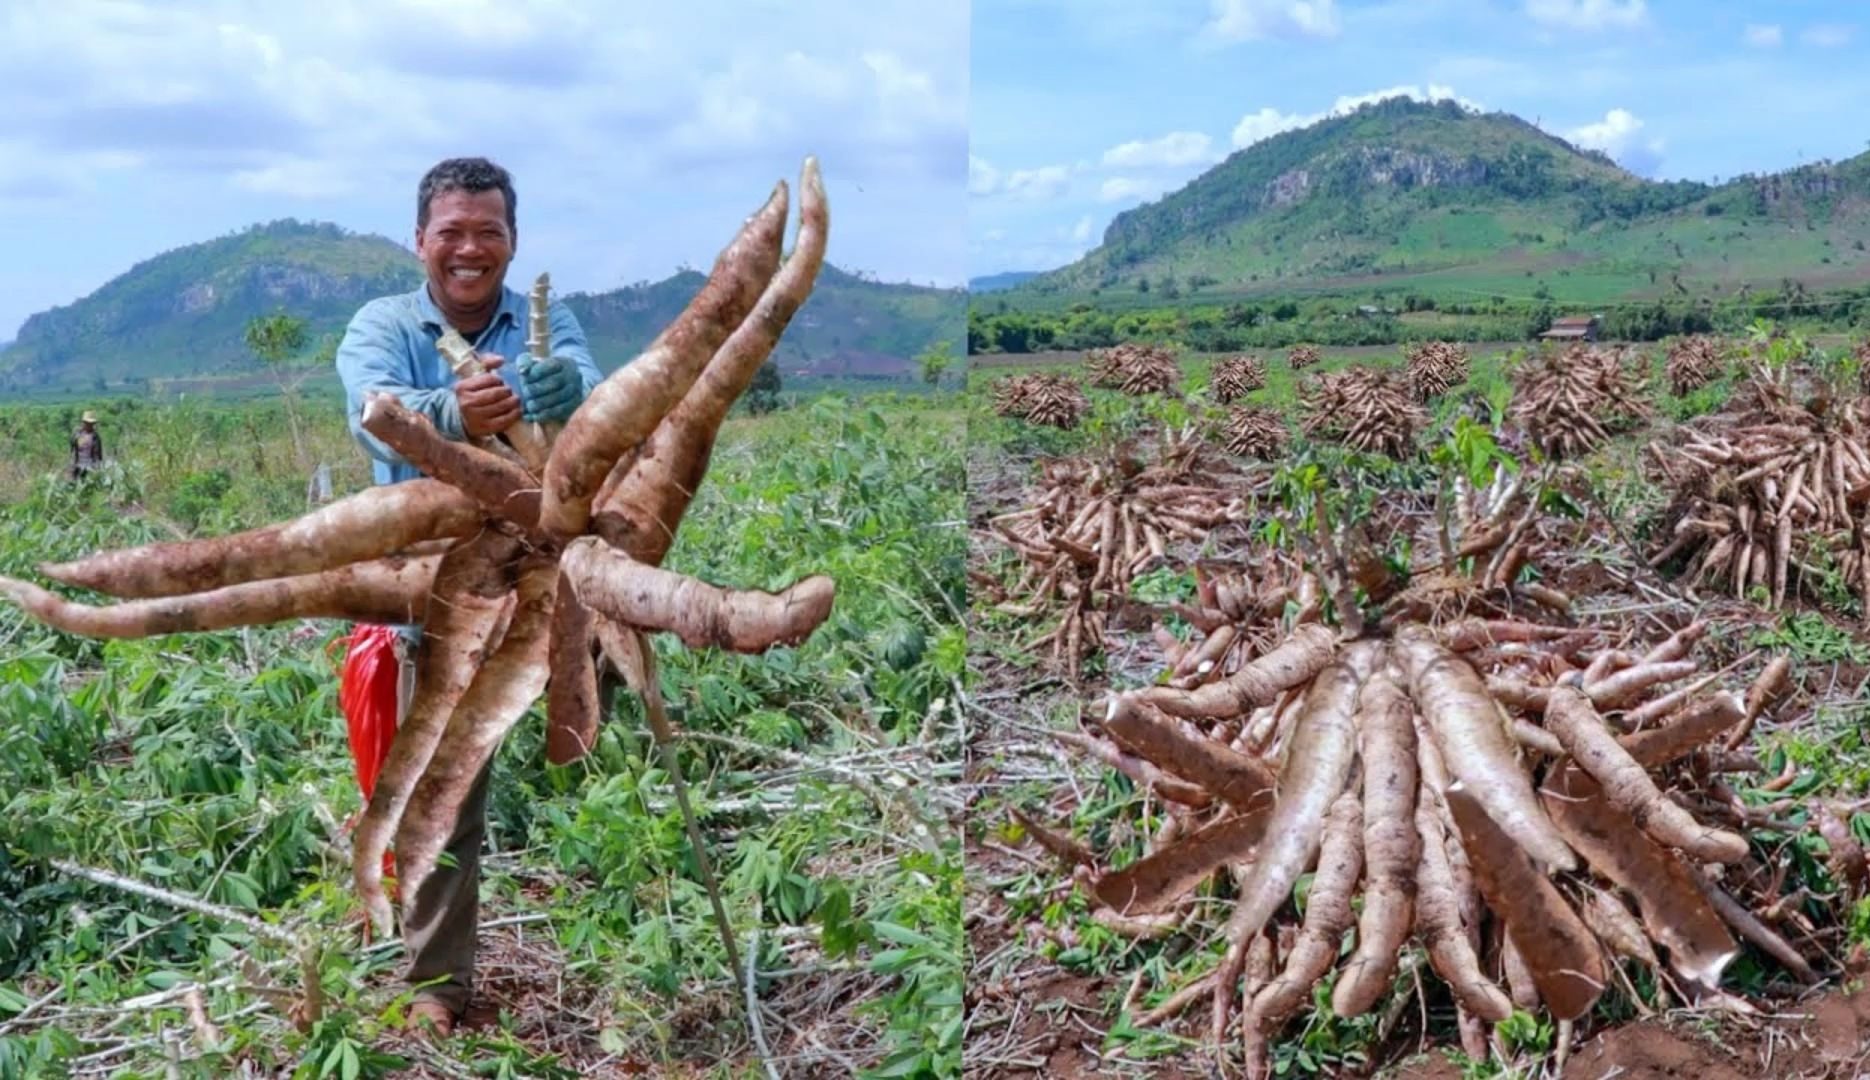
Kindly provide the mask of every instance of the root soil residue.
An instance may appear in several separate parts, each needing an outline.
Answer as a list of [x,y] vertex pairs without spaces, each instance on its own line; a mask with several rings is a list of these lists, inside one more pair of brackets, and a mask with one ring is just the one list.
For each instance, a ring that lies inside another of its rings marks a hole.
[[1591,1038],[1574,1053],[1562,1074],[1563,1080],[1640,1080],[1644,1078],[1695,1080],[1849,1080],[1870,1075],[1870,989],[1851,993],[1833,992],[1782,1007],[1769,1018],[1724,1017],[1717,1022],[1649,1020],[1623,1026]]

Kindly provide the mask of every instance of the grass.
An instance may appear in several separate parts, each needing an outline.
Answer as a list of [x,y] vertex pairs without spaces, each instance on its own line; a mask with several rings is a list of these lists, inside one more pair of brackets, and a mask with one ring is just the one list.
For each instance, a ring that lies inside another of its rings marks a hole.
[[[398,947],[363,946],[340,825],[361,807],[336,700],[335,644],[345,628],[317,623],[107,643],[66,636],[0,610],[0,1077],[69,1075],[86,1058],[129,1075],[161,1075],[174,1051],[190,1075],[230,1075],[239,1063],[297,1077],[384,1076],[402,1060],[431,1075],[572,1076],[651,1066],[672,1075],[755,1076],[749,1036],[675,803],[633,697],[620,695],[590,757],[564,769],[543,764],[542,703],[513,730],[495,761],[482,917],[508,923],[482,936],[482,987],[501,1015],[438,1051],[399,1039]],[[961,515],[960,417],[952,394],[821,398],[760,418],[731,419],[668,565],[719,583],[768,589],[813,572],[833,575],[839,594],[831,619],[802,646],[750,658],[656,643],[681,752],[743,952],[756,956],[768,1042],[797,1069],[837,1068],[866,1076],[958,1076],[961,1011],[960,849],[943,780],[955,775],[964,656]],[[315,412],[305,460],[292,460],[278,405],[122,404],[100,408],[111,464],[83,486],[60,480],[71,407],[0,408],[0,573],[31,578],[37,560],[185,535],[217,535],[302,513],[310,466],[327,461],[339,495],[368,483],[362,455],[332,411]],[[297,956],[233,922],[154,905],[54,870],[54,859],[111,871],[277,924],[321,945],[331,1013],[304,1036],[251,983],[298,987]],[[180,990],[196,987],[222,1038],[191,1037]],[[228,978],[246,960],[254,977]]]

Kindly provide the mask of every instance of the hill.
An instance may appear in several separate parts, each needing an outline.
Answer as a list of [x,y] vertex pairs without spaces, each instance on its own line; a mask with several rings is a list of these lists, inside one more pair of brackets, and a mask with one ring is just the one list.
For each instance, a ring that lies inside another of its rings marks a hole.
[[1472,112],[1453,102],[1419,103],[1397,97],[1267,139],[1236,153],[1161,200],[1120,213],[1108,226],[1098,247],[1070,265],[1036,276],[999,296],[1014,307],[1043,308],[1095,298],[1099,306],[1158,305],[1165,301],[1317,293],[1415,292],[1447,298],[1503,295],[1577,302],[1732,296],[1751,290],[1778,289],[1790,278],[1811,291],[1861,280],[1870,269],[1870,155],[1720,184],[1648,181],[1509,114]]
[[[351,233],[335,225],[281,220],[160,254],[136,265],[79,301],[30,316],[13,342],[0,350],[0,394],[143,387],[172,380],[187,386],[199,380],[264,381],[260,365],[243,347],[243,330],[250,317],[280,310],[308,320],[312,342],[334,343],[357,308],[371,297],[416,288],[423,276],[410,250],[381,236]],[[825,265],[812,296],[797,314],[775,354],[785,374],[845,378],[912,379],[911,357],[936,340],[962,340],[966,292],[878,282]],[[584,324],[600,366],[609,371],[632,358],[691,298],[704,276],[689,270],[658,282],[598,293],[571,293],[564,298]]]

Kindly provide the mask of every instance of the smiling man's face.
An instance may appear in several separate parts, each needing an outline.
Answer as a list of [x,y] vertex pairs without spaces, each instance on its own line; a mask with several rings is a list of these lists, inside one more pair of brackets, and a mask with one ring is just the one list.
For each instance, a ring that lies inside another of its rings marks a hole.
[[427,270],[430,294],[450,324],[463,333],[473,333],[485,327],[498,307],[505,273],[514,251],[514,238],[507,224],[505,198],[499,190],[476,192],[453,190],[435,195],[430,202],[428,224],[416,233],[416,252]]

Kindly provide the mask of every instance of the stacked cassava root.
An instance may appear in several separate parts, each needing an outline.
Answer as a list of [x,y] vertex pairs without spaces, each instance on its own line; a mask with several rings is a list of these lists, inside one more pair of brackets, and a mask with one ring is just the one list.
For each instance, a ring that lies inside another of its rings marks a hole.
[[1164,348],[1133,343],[1123,343],[1112,348],[1091,350],[1085,360],[1092,386],[1103,388],[1113,388],[1131,396],[1175,391],[1181,381],[1181,370],[1172,351]]
[[1665,518],[1665,542],[1649,561],[1658,568],[1685,556],[1685,573],[1694,585],[1707,581],[1743,597],[1749,588],[1766,588],[1772,608],[1784,605],[1793,569],[1803,569],[1814,548],[1848,536],[1842,560],[1847,577],[1870,599],[1862,522],[1864,501],[1870,497],[1870,403],[1818,397],[1798,404],[1784,385],[1757,377],[1740,389],[1731,412],[1692,421],[1669,439],[1650,443],[1647,452],[1663,485],[1677,494]]
[[1724,344],[1718,339],[1704,335],[1692,335],[1676,341],[1669,349],[1666,364],[1666,371],[1673,392],[1679,396],[1700,388],[1725,374],[1728,358]]
[[1632,377],[1623,364],[1623,350],[1574,345],[1562,351],[1545,352],[1528,362],[1516,375],[1510,415],[1548,458],[1561,459],[1581,455],[1601,445],[1612,434],[1654,417],[1640,380]]
[[1229,412],[1224,431],[1225,444],[1229,453],[1264,460],[1274,460],[1284,456],[1289,440],[1289,433],[1284,420],[1275,409],[1247,406],[1233,408]]
[[1003,378],[994,385],[993,408],[997,415],[1024,419],[1031,423],[1068,430],[1076,427],[1089,408],[1089,400],[1076,380],[1064,375],[1036,373]]
[[1463,345],[1439,341],[1422,343],[1408,353],[1406,368],[1407,378],[1417,399],[1424,402],[1443,394],[1451,387],[1466,380],[1469,366],[1467,350]]
[[707,282],[685,310],[641,355],[600,384],[563,427],[537,473],[501,441],[451,442],[388,394],[374,395],[364,409],[362,427],[427,473],[424,479],[366,490],[291,521],[231,536],[107,552],[39,568],[49,578],[129,600],[101,607],[77,604],[27,582],[0,578],[0,592],[40,619],[68,632],[103,637],[136,637],[314,618],[422,625],[415,691],[354,839],[355,886],[380,933],[394,928],[380,866],[393,832],[401,897],[414,897],[436,865],[474,780],[508,732],[542,693],[547,695],[547,757],[556,764],[574,760],[591,747],[598,719],[594,643],[660,716],[653,659],[645,632],[672,631],[688,644],[754,652],[802,641],[829,615],[833,581],[814,575],[777,594],[724,589],[658,568],[705,473],[719,426],[810,291],[824,256],[829,215],[817,163],[808,157],[800,181],[800,222],[794,252],[780,264],[789,197],[783,181],[719,257]]
[[1263,361],[1249,354],[1224,358],[1214,366],[1211,385],[1214,399],[1221,404],[1229,404],[1266,385],[1266,369]]
[[1322,354],[1318,346],[1309,344],[1300,344],[1292,346],[1289,350],[1287,358],[1290,369],[1297,371],[1316,364],[1321,358]]
[[1218,460],[1188,433],[1162,439],[1153,462],[1145,462],[1132,446],[1122,445],[1104,459],[1059,459],[1043,463],[1040,489],[1025,508],[990,518],[986,525],[998,541],[1012,548],[1025,563],[1019,579],[996,607],[1001,613],[1032,616],[1062,604],[1065,611],[1057,624],[1028,648],[1048,647],[1053,662],[1076,680],[1084,654],[1102,645],[1108,599],[1126,594],[1137,575],[1168,558],[1170,546],[1180,541],[1203,541],[1219,528],[1246,519],[1246,492],[1235,470]]
[[1307,435],[1335,441],[1360,452],[1383,454],[1400,460],[1412,454],[1416,438],[1429,419],[1424,409],[1415,401],[1396,372],[1367,366],[1316,376],[1301,394],[1301,406],[1306,412],[1300,428]]

